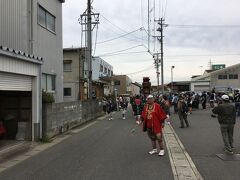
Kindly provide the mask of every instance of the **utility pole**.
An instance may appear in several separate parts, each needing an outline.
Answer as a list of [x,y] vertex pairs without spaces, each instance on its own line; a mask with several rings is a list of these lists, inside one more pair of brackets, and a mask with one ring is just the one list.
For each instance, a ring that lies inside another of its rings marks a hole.
[[165,27],[168,25],[164,24],[164,21],[162,17],[160,20],[154,20],[157,21],[160,26],[160,27],[156,30],[160,32],[160,36],[153,36],[159,40],[161,48],[160,46],[160,51],[161,59],[160,57],[161,63],[160,61],[161,65],[161,80],[162,90],[162,94],[164,94],[164,70],[163,55],[163,36],[164,38],[163,33],[163,27]]
[[[93,13],[92,11],[91,0],[87,0],[87,9],[81,16],[79,20],[81,25],[84,27],[83,32],[87,33],[87,38],[86,36],[87,42],[85,45],[87,46],[86,51],[86,57],[88,65],[88,99],[92,100],[92,95],[93,91],[92,86],[92,32],[94,28],[98,23],[99,25],[99,13]],[[92,22],[92,16],[94,16],[94,22]],[[93,25],[95,26],[92,26]]]
[[160,53],[156,52],[158,53],[154,54],[154,61],[156,69],[157,81],[157,85],[158,97],[160,95],[160,91],[159,87],[160,83],[159,82],[159,78],[160,72],[159,71],[160,61],[159,57]]
[[160,34],[161,38],[160,36],[161,50],[161,78],[162,90],[162,94],[164,94],[164,79],[163,64],[163,20],[161,17],[160,22],[160,27],[161,29]]
[[89,75],[88,80],[89,82],[88,83],[89,87],[88,96],[91,101],[92,99],[92,26],[91,22],[92,24],[91,9],[91,0],[88,0],[87,9],[87,48],[88,54],[87,52],[88,62],[88,68],[89,72],[88,77]]

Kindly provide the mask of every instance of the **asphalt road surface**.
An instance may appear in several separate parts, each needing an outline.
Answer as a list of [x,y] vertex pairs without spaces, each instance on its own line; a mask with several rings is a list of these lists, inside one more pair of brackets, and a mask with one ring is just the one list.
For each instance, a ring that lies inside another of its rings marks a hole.
[[107,121],[109,119],[99,120],[93,125],[78,133],[74,134],[69,138],[58,144],[42,152],[37,155],[22,162],[4,171],[0,175],[0,180],[160,180],[172,180],[173,177],[168,154],[163,157],[159,157],[158,155],[149,155],[148,152],[151,148],[151,144],[146,134],[141,131],[141,127],[136,125],[129,108],[126,120],[121,119],[121,114],[118,112],[114,114],[114,121]]
[[[240,161],[224,161],[218,158],[216,154],[224,153],[223,146],[224,148],[221,134],[217,118],[211,118],[211,113],[209,109],[207,110],[199,110],[193,111],[193,114],[189,115],[188,119],[191,127],[183,129],[179,128],[180,122],[177,115],[172,115],[171,117],[173,126],[181,141],[185,147],[203,178],[207,180],[240,180]],[[237,118],[237,122],[235,126],[234,139],[235,153],[240,153],[240,118]]]

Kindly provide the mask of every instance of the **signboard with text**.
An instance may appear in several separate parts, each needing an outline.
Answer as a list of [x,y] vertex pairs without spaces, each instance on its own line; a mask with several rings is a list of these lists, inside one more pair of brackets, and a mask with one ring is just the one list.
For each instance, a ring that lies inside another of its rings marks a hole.
[[212,65],[212,70],[219,70],[225,68],[227,66],[224,64],[218,64],[216,65]]

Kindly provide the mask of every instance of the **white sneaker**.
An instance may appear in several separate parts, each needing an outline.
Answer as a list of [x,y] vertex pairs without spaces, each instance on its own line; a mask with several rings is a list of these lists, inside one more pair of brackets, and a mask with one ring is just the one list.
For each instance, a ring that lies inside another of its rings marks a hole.
[[160,150],[159,154],[158,155],[160,156],[164,156],[165,152],[164,150]]
[[123,117],[123,119],[126,119],[126,117]]
[[149,152],[150,155],[155,154],[157,153],[157,149],[153,149],[150,151]]
[[170,125],[170,122],[168,120],[167,124]]

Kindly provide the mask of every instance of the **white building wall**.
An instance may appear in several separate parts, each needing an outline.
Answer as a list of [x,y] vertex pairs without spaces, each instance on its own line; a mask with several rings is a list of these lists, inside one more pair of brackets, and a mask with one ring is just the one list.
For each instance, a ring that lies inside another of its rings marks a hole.
[[27,8],[28,10],[28,0],[0,0],[0,28],[1,26],[0,35],[0,45],[6,46],[15,49],[30,53],[29,48],[29,32],[28,13]]
[[[108,72],[106,73],[105,74],[104,70],[106,67],[109,71],[110,69],[110,72],[113,72],[113,66],[108,63],[99,57],[94,57],[92,62],[92,66],[93,70],[92,79],[97,81],[98,79],[99,81],[99,77],[111,76],[111,73],[109,76]],[[100,72],[100,68],[101,64],[103,67],[103,72]]]
[[[6,46],[13,49],[20,50],[24,52],[38,56],[43,57],[44,61],[42,68],[43,73],[49,74],[56,75],[56,87],[55,98],[56,102],[63,102],[63,66],[62,59],[63,61],[62,38],[62,3],[57,0],[0,0],[0,45]],[[38,24],[38,3],[50,13],[56,17],[55,28],[56,29],[55,33],[49,31]]]

